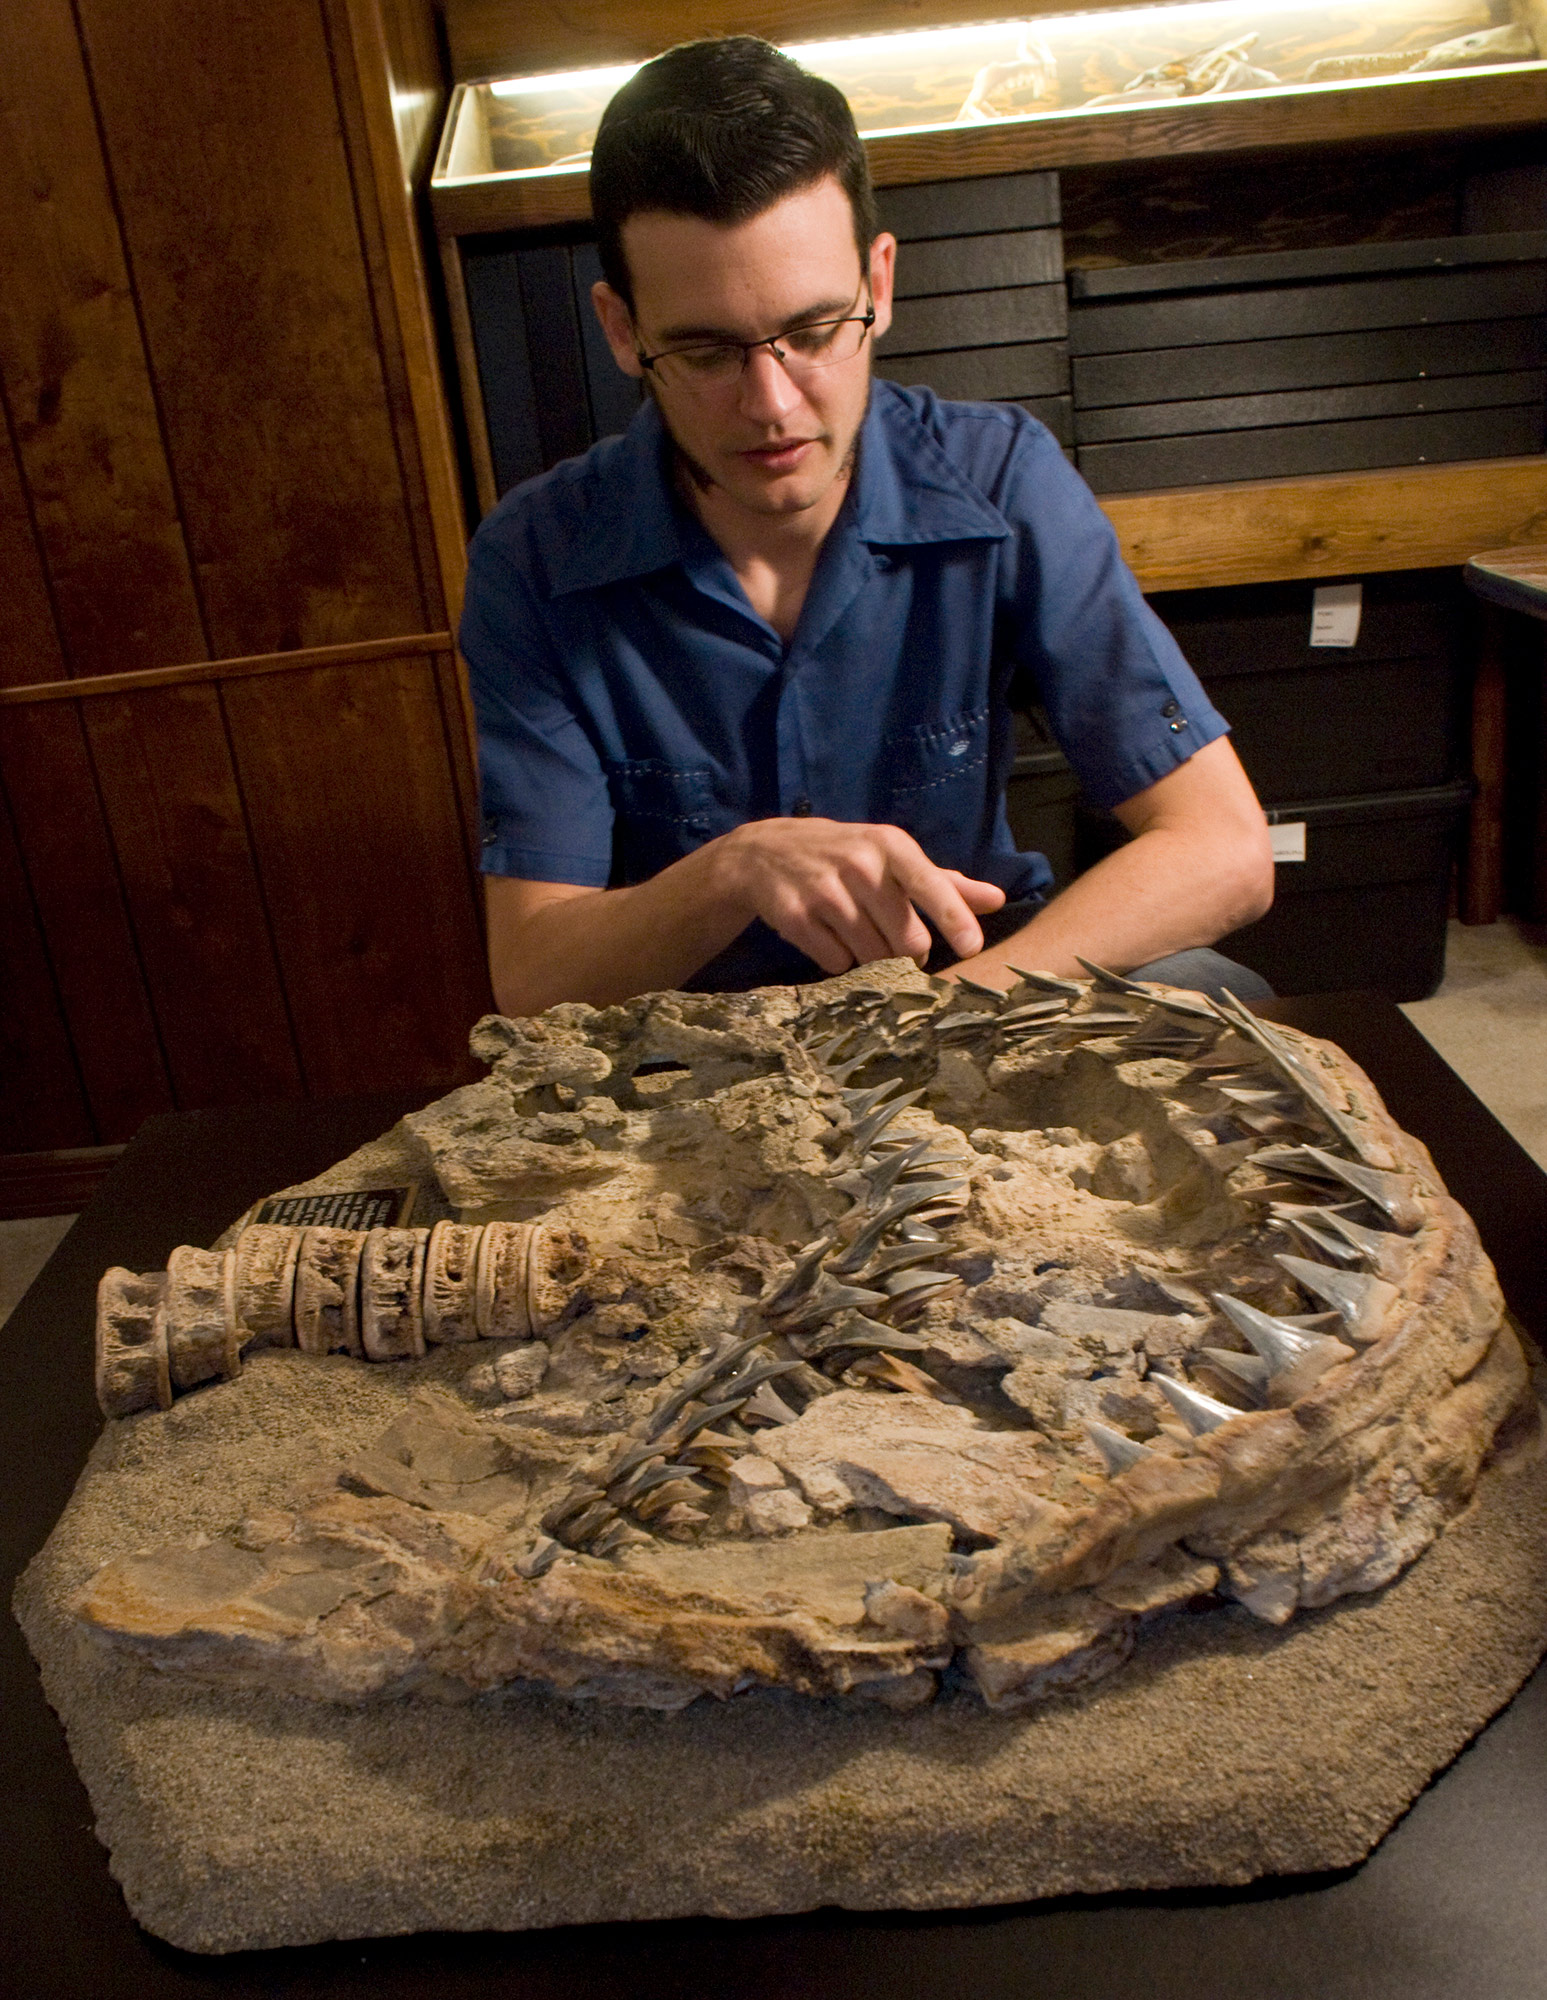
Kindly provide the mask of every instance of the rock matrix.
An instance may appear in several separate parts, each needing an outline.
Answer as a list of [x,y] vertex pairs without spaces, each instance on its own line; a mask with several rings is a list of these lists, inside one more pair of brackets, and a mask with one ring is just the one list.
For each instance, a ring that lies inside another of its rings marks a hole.
[[163,1273],[108,1272],[98,1299],[98,1388],[105,1413],[126,1430],[169,1422],[179,1395],[223,1396],[239,1371],[391,1364],[406,1372],[403,1412],[371,1447],[235,1514],[226,1533],[116,1558],[95,1574],[77,1604],[86,1633],[170,1671],[341,1702],[536,1683],[569,1696],[666,1709],[759,1686],[915,1706],[948,1679],[1009,1710],[1111,1673],[1166,1611],[1231,1598],[1269,1624],[1392,1580],[1467,1502],[1496,1434],[1525,1403],[1526,1369],[1472,1224],[1342,1053],[1236,1007],[1099,973],[1080,983],[1027,973],[1008,994],[933,980],[901,961],[809,988],[709,997],[672,994],[479,1026],[474,1043],[491,1074],[409,1119],[383,1144],[433,1191],[443,1217],[427,1229],[247,1228],[214,1250],[178,1249]]

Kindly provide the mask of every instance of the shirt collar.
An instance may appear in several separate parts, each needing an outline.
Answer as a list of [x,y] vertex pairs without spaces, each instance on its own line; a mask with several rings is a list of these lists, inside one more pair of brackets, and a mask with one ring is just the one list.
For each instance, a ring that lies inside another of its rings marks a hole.
[[[555,596],[623,581],[703,558],[708,536],[673,491],[667,435],[657,408],[648,400],[622,435],[605,441],[582,461],[579,477],[567,486],[559,530],[546,551],[549,586]],[[855,489],[834,530],[871,545],[903,546],[953,541],[1005,538],[1013,532],[1004,516],[951,461],[919,419],[906,397],[889,382],[876,380],[862,425]]]

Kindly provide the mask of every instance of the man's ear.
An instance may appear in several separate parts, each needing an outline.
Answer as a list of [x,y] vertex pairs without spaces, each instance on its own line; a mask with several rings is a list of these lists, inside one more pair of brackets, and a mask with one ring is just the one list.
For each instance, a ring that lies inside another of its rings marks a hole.
[[591,288],[592,303],[615,360],[624,374],[637,379],[645,373],[637,357],[637,345],[630,311],[625,301],[605,280],[598,280]]
[[876,313],[873,338],[878,340],[888,329],[891,322],[897,239],[888,232],[880,232],[871,245],[869,272],[871,293]]

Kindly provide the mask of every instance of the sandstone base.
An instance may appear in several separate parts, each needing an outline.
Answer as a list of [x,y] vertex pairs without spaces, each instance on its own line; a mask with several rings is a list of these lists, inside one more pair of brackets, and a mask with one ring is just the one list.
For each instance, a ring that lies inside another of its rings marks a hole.
[[1236,1607],[1174,1616],[1150,1630],[1134,1660],[1108,1683],[1020,1716],[992,1715],[964,1692],[904,1714],[763,1694],[672,1715],[584,1706],[525,1691],[448,1707],[412,1698],[351,1711],[288,1698],[212,1692],[96,1651],[72,1626],[68,1603],[100,1561],[175,1534],[221,1528],[254,1500],[284,1492],[309,1468],[374,1436],[431,1364],[370,1371],[341,1360],[301,1370],[264,1367],[158,1415],[109,1428],[50,1542],[23,1579],[16,1603],[134,1916],[179,1947],[208,1953],[432,1929],[504,1929],[686,1915],[747,1916],[816,1907],[925,1908],[1009,1902],[1053,1894],[1215,1884],[1350,1865],[1366,1855],[1427,1782],[1512,1695],[1547,1646],[1547,1464],[1538,1437],[1486,1472],[1470,1509],[1413,1568],[1386,1590],[1270,1630]]

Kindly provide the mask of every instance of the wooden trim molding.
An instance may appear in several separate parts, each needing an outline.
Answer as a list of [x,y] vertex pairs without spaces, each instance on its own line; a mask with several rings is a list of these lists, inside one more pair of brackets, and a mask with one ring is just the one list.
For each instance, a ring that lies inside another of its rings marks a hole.
[[201,661],[167,667],[58,680],[0,688],[0,707],[53,701],[74,700],[181,685],[222,681],[258,675],[403,659],[408,656],[445,654],[453,650],[452,635],[446,631],[232,658]]
[[1480,550],[1547,541],[1547,454],[1524,457],[1403,467],[1105,496],[1099,503],[1117,531],[1122,550],[1145,592],[1458,565]]
[[[422,464],[446,617],[454,627],[459,621],[466,575],[466,535],[449,411],[439,365],[436,334],[415,211],[414,161],[403,159],[393,108],[394,71],[379,0],[344,0],[365,117],[366,134]],[[435,118],[425,122],[430,136],[444,109],[445,91],[437,90]]]
[[121,1145],[6,1154],[0,1154],[0,1221],[76,1214],[89,1202],[126,1149]]

